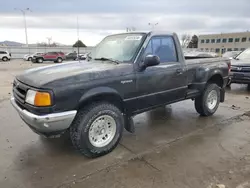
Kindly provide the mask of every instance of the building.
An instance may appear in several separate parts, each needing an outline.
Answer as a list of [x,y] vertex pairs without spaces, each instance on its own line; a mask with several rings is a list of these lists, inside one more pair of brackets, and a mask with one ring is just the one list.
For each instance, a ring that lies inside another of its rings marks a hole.
[[248,30],[247,32],[233,33],[227,33],[213,34],[201,35],[199,36],[198,47],[200,51],[213,52],[215,52],[221,54],[225,53],[227,51],[242,51],[250,47],[250,33]]

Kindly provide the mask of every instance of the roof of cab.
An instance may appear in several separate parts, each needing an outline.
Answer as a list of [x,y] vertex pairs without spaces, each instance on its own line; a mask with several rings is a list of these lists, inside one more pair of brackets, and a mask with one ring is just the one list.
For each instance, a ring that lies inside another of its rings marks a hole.
[[135,32],[130,32],[122,33],[112,34],[115,35],[130,34],[141,34],[156,35],[176,35],[176,33],[175,32],[165,31],[151,31],[147,32],[133,31]]

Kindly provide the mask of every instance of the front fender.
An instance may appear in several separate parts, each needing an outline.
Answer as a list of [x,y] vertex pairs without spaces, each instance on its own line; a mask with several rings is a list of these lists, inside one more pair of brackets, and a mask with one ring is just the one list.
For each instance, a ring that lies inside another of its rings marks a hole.
[[[114,89],[113,88],[105,87],[98,87],[96,88],[90,89],[90,90],[83,94],[81,98],[80,97],[79,105],[81,105],[83,104],[89,100],[98,96],[103,95],[105,101],[106,98],[107,100],[106,96],[112,96],[111,99],[115,101],[115,100],[119,99],[118,100],[122,106],[122,110],[124,114],[125,125],[125,129],[129,132],[133,133],[135,130],[133,121],[131,117],[131,116],[126,115],[126,113],[123,104],[123,100],[119,93]],[[110,100],[110,97],[107,98]]]
[[93,97],[95,97],[99,95],[114,95],[118,97],[122,100],[122,98],[118,92],[114,89],[109,87],[96,87],[98,88],[94,88],[89,90],[83,94],[79,101],[79,104],[81,104],[89,99]]

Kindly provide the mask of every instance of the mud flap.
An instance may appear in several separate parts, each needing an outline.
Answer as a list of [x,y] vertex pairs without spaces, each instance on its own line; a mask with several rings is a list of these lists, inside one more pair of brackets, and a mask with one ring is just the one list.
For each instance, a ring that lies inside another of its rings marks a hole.
[[132,117],[125,115],[124,116],[124,122],[125,128],[128,132],[133,133],[135,132],[135,128],[134,123]]
[[220,93],[220,102],[222,102],[222,104],[225,100],[225,89],[223,88],[221,88]]

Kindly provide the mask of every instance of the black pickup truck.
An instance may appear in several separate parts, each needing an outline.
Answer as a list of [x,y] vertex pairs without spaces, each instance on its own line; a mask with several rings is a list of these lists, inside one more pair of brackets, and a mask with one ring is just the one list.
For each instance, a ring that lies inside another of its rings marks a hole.
[[15,78],[13,85],[13,95],[11,102],[21,117],[34,132],[49,137],[69,132],[74,147],[81,153],[89,157],[97,157],[111,152],[119,143],[124,128],[130,132],[134,132],[134,125],[132,119],[134,115],[165,105],[188,99],[194,100],[196,111],[203,116],[209,116],[215,113],[220,103],[224,101],[225,91],[224,89],[228,81],[228,76],[230,68],[230,59],[212,58],[194,59],[188,56],[186,61],[176,33],[156,32],[143,33],[137,32],[107,36],[96,47],[86,61],[72,62],[30,69]]

